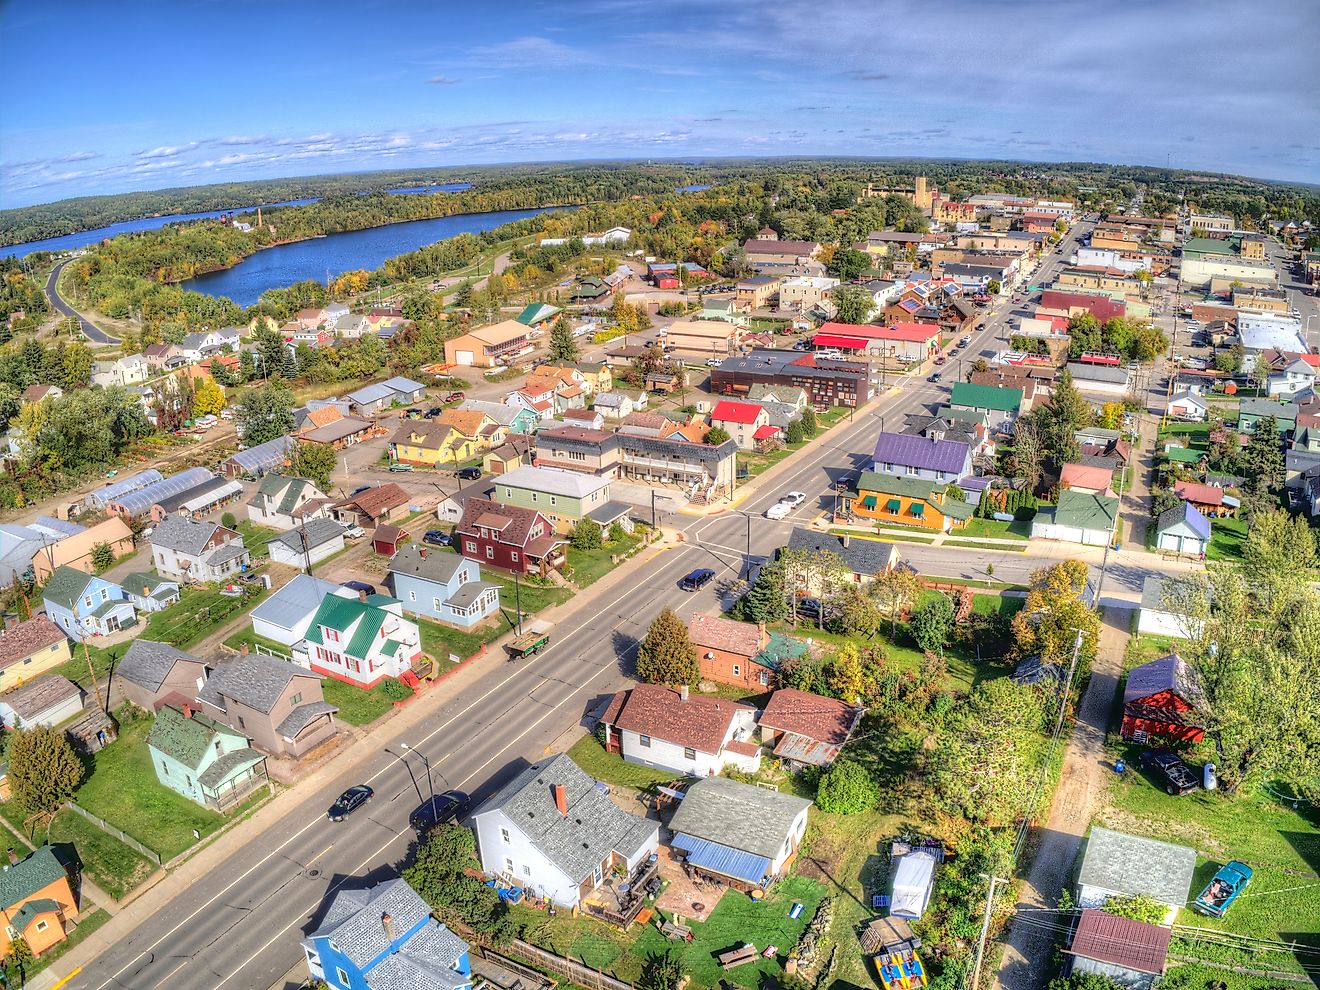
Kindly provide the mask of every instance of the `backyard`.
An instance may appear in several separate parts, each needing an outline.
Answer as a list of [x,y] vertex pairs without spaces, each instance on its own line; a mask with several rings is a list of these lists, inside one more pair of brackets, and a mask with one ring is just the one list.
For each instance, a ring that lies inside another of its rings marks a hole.
[[1245,520],[1234,518],[1216,518],[1211,521],[1211,540],[1205,555],[1209,560],[1238,562],[1242,561],[1242,546],[1247,534],[1248,526]]

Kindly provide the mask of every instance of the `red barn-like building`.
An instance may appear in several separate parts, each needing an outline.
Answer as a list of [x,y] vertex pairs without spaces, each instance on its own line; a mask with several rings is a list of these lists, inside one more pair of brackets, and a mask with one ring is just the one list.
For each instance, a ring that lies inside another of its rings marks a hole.
[[1143,743],[1157,739],[1170,742],[1199,742],[1204,736],[1205,697],[1196,671],[1175,653],[1132,669],[1129,673],[1124,695],[1124,710],[1121,733],[1123,739]]

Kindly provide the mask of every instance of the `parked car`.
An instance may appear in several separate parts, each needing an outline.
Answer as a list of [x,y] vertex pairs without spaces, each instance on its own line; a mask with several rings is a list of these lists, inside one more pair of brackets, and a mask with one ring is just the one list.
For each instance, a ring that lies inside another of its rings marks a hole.
[[433,407],[428,409],[425,415],[425,419],[434,419],[440,416],[445,411],[440,407]]
[[805,597],[797,600],[796,605],[796,610],[799,618],[811,621],[821,621],[824,615],[829,614],[827,609],[818,598],[810,597]]
[[945,364],[947,359],[943,354],[935,358],[935,362],[936,366]]
[[718,368],[723,363],[723,359],[715,357],[707,359],[705,363],[707,367],[714,368]]
[[365,485],[361,485],[353,489],[349,496],[351,497],[356,496],[372,487],[371,485],[367,484]]
[[1199,788],[1197,777],[1183,760],[1170,750],[1164,749],[1148,749],[1141,752],[1140,765],[1154,776],[1170,795],[1182,796]]
[[366,535],[365,531],[362,527],[354,525],[348,528],[345,532],[345,538],[349,540],[357,540],[362,538]]
[[465,393],[462,391],[453,391],[446,395],[443,400],[445,403],[458,402],[464,401],[465,397]]
[[445,547],[450,547],[453,543],[453,539],[451,535],[439,530],[427,530],[423,537],[423,542],[434,546]]
[[715,576],[715,572],[710,569],[697,569],[684,576],[678,583],[679,589],[689,592],[695,592],[706,586]]
[[473,466],[461,468],[455,472],[455,477],[461,480],[476,480],[480,479],[482,472],[480,468]]
[[970,335],[964,335],[959,341],[959,346],[966,346],[970,344],[972,339]]
[[404,463],[394,463],[396,464],[391,464],[388,470],[392,473],[402,473],[415,471],[413,465]]
[[1193,908],[1196,912],[1215,917],[1223,917],[1231,905],[1248,885],[1255,874],[1253,869],[1242,861],[1232,860],[1221,867],[1195,900]]
[[347,588],[351,590],[372,595],[377,593],[377,588],[372,584],[358,580],[350,580],[341,583],[341,587]]
[[780,502],[788,504],[792,509],[801,506],[807,499],[807,495],[799,491],[791,491],[780,497]]
[[470,799],[466,793],[455,789],[430,797],[409,816],[409,824],[417,833],[422,833],[439,824],[456,822],[467,810]]
[[375,792],[369,785],[359,784],[351,787],[341,794],[328,811],[327,817],[332,821],[337,822],[342,821],[349,815],[370,800]]

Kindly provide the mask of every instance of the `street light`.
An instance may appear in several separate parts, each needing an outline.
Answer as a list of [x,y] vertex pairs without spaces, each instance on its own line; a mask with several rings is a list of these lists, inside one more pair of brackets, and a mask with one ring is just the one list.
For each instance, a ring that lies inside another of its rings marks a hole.
[[419,750],[413,750],[407,742],[402,742],[399,747],[406,753],[411,752],[415,752],[423,759],[426,769],[429,795],[433,806],[435,796],[433,787],[431,767],[429,760],[423,752]]

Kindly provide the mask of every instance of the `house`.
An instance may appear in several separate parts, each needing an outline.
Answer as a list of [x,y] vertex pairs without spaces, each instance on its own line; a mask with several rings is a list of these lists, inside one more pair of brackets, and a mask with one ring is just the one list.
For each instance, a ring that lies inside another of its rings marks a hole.
[[399,549],[387,565],[394,596],[399,599],[406,614],[419,615],[468,629],[500,609],[500,585],[482,580],[478,563],[460,555],[434,550],[423,545],[409,544]]
[[247,737],[185,704],[181,707],[166,705],[159,709],[146,740],[153,767],[160,784],[205,807],[220,813],[237,804],[254,791],[267,785],[266,756],[249,746]]
[[241,333],[238,328],[228,327],[212,331],[199,332],[186,335],[180,344],[180,352],[190,365],[196,363],[206,357],[214,354],[238,350],[241,340]]
[[[891,571],[900,562],[897,548],[893,543],[850,535],[846,533],[838,535],[799,527],[794,527],[787,544],[788,550],[812,552],[827,551],[836,555],[851,572],[854,583],[863,584]],[[805,594],[818,594],[820,588],[804,589]]]
[[342,414],[336,406],[326,406],[309,413],[295,437],[299,443],[313,443],[326,445],[335,450],[341,450],[386,433],[385,428],[379,421],[362,417]]
[[1271,397],[1290,396],[1309,389],[1315,390],[1317,375],[1317,369],[1300,357],[1287,364],[1281,371],[1270,374],[1267,385],[1267,394]]
[[472,814],[483,871],[530,890],[564,908],[576,908],[618,868],[630,877],[635,869],[659,849],[659,823],[622,810],[567,756],[561,754],[527,767]]
[[102,577],[91,575],[67,566],[63,566],[56,569],[42,593],[47,616],[71,638],[80,641],[89,636],[105,635],[134,626],[137,621],[136,610],[122,587]]
[[945,532],[964,528],[975,513],[976,506],[960,498],[949,498],[947,484],[921,478],[862,471],[846,492],[840,492],[837,514],[844,519],[868,519],[883,524],[898,524]]
[[696,612],[689,623],[689,637],[698,654],[702,679],[744,688],[753,694],[778,685],[777,671],[786,660],[804,655],[807,646],[782,634],[766,632],[763,624],[738,621]]
[[756,450],[764,444],[765,438],[761,433],[768,428],[773,431],[772,436],[778,436],[779,430],[771,426],[767,410],[759,404],[729,400],[719,400],[714,406],[709,417],[711,426],[725,429],[740,450]]
[[702,308],[698,316],[701,320],[722,320],[745,328],[749,322],[748,316],[742,312],[736,297],[729,295],[718,296],[713,294],[708,294],[702,297]]
[[80,871],[77,858],[68,854],[69,847],[55,847],[45,845],[5,868],[0,889],[0,917],[12,940],[21,938],[35,957],[67,938],[66,926],[81,912],[78,894],[80,887]]
[[804,312],[819,304],[829,300],[833,291],[840,283],[839,279],[820,276],[800,276],[784,279],[779,285],[779,308]]
[[474,984],[467,943],[431,915],[431,909],[404,879],[394,878],[367,888],[336,889],[318,927],[302,942],[312,983],[338,990],[469,990]]
[[304,642],[294,646],[293,655],[296,663],[304,658],[312,671],[370,689],[386,677],[398,678],[411,672],[412,665],[421,655],[420,632],[416,623],[403,618],[401,602],[384,596],[354,595],[345,588],[322,599],[310,622]]
[[1191,501],[1185,501],[1179,505],[1174,506],[1160,514],[1156,521],[1156,549],[1203,557],[1211,541],[1211,527],[1208,520]]
[[456,468],[503,440],[503,428],[482,412],[451,409],[435,420],[418,420],[406,422],[396,433],[390,445],[390,453],[395,462],[433,467]]
[[1094,974],[1129,990],[1151,990],[1156,980],[1166,973],[1171,928],[1119,916],[1095,909],[1083,909],[1070,945],[1064,952],[1069,958],[1068,970],[1071,975]]
[[594,403],[594,409],[607,419],[616,420],[622,420],[636,411],[636,406],[632,397],[623,391],[613,391],[606,394],[597,396]]
[[450,365],[471,366],[489,368],[505,365],[510,359],[533,349],[528,336],[530,328],[513,319],[508,319],[495,324],[475,329],[445,342],[445,363]]
[[1175,652],[1129,670],[1124,692],[1124,711],[1121,729],[1121,738],[1142,744],[1154,741],[1176,744],[1200,742],[1205,733],[1204,723],[1207,719],[1207,702],[1197,670]]
[[923,437],[929,440],[951,440],[967,444],[971,449],[974,468],[992,467],[997,446],[985,415],[977,411],[952,409],[948,406],[941,406],[934,415],[920,413],[911,415],[903,431],[906,435]]
[[790,794],[766,789],[723,777],[711,777],[695,782],[685,793],[668,826],[673,834],[670,846],[684,853],[686,866],[743,892],[763,887],[773,878],[782,876],[792,865],[806,828],[811,800]]
[[254,609],[251,614],[253,632],[258,636],[290,647],[304,639],[312,619],[324,598],[340,589],[340,585],[306,574],[298,574],[293,579],[271,594]]
[[1022,411],[1024,395],[1022,390],[1015,388],[1004,388],[958,381],[953,386],[948,404],[951,408],[981,412],[987,417],[988,426],[994,427],[1013,422]]
[[21,403],[36,403],[48,398],[60,398],[64,393],[59,386],[51,384],[33,384],[23,390],[19,397]]
[[289,565],[310,571],[312,565],[345,549],[345,527],[332,519],[317,517],[289,529],[266,541],[267,552],[271,561]]
[[217,524],[172,516],[157,525],[149,538],[154,569],[160,574],[191,582],[222,581],[250,566],[251,558],[240,534]]
[[1294,432],[1296,426],[1297,406],[1291,403],[1284,403],[1270,399],[1261,399],[1245,398],[1240,400],[1237,423],[1237,429],[1241,432],[1253,432],[1260,421],[1269,418],[1273,418],[1281,436],[1287,436]]
[[562,415],[562,419],[565,425],[601,431],[604,426],[604,417],[601,411],[594,409],[567,409]]
[[972,474],[972,454],[970,444],[948,439],[929,439],[897,433],[881,432],[877,438],[873,454],[873,471],[877,473],[944,483],[956,483],[959,479]]
[[0,629],[0,691],[8,691],[41,675],[68,661],[71,656],[67,634],[46,615],[36,615],[29,619]]
[[0,717],[6,729],[27,728],[39,725],[53,728],[76,715],[83,710],[84,696],[81,687],[62,676],[51,674],[31,681],[0,696]]
[[195,696],[201,711],[216,721],[250,737],[251,745],[272,756],[298,759],[334,737],[336,730],[334,714],[339,709],[323,699],[321,678],[299,666],[265,655],[246,653],[217,667]]
[[759,309],[766,308],[778,293],[779,279],[771,275],[756,275],[740,280],[735,286],[735,301],[738,306],[747,309]]
[[306,479],[270,474],[263,478],[256,492],[248,502],[248,516],[251,523],[281,529],[290,529],[312,519],[325,517],[328,513],[331,499],[312,482]]
[[533,573],[543,577],[564,564],[566,541],[555,535],[554,525],[544,514],[536,510],[501,504],[485,498],[469,498],[455,532],[456,542],[462,556],[486,565],[523,574]]
[[454,408],[460,412],[472,412],[481,413],[504,429],[505,439],[510,435],[522,435],[534,433],[540,422],[539,415],[531,410],[511,406],[507,404],[473,399],[466,399]]
[[1079,391],[1097,393],[1107,395],[1124,395],[1129,391],[1131,383],[1131,374],[1126,368],[1089,364],[1078,362],[1069,362],[1066,368],[1070,375],[1074,385]]
[[748,264],[758,272],[795,272],[799,270],[823,271],[823,267],[816,260],[822,246],[817,242],[757,238],[744,242],[744,250]]
[[677,320],[670,326],[666,341],[672,356],[708,359],[717,357],[722,358],[738,352],[742,345],[742,337],[746,331],[741,327],[722,321]]
[[1174,486],[1173,491],[1179,498],[1195,507],[1202,516],[1213,518],[1234,517],[1240,507],[1240,499],[1226,494],[1223,489],[1210,485],[1186,481],[1179,481]]
[[1204,620],[1174,611],[1166,598],[1166,590],[1173,580],[1159,575],[1152,575],[1147,577],[1143,583],[1137,632],[1141,634],[1147,634],[1178,638],[1190,638],[1199,636],[1204,627]]
[[208,674],[207,664],[203,660],[167,644],[144,639],[137,639],[132,642],[115,670],[115,676],[126,699],[145,711],[153,711],[168,699],[180,701],[194,698],[204,685]]
[[181,601],[181,590],[178,582],[152,572],[131,572],[122,576],[119,583],[138,612],[152,612],[161,611]]
[[[529,434],[515,433],[509,435],[505,442],[489,451],[483,456],[482,467],[484,472],[493,475],[500,475],[529,460],[532,447],[532,438]],[[461,515],[461,508],[451,521],[456,521]],[[439,514],[439,505],[436,510]]]
[[1167,407],[1168,416],[1183,421],[1196,422],[1202,422],[1206,420],[1208,412],[1208,405],[1205,399],[1197,392],[1187,389],[1175,392],[1170,398]]
[[607,752],[620,753],[625,760],[682,775],[703,777],[720,773],[727,766],[739,771],[754,772],[760,768],[761,749],[754,739],[756,711],[752,706],[723,699],[690,695],[686,685],[677,690],[660,685],[644,684],[615,694],[601,718]]
[[1113,496],[1113,471],[1110,467],[1074,463],[1063,465],[1060,476],[1059,487],[1061,491],[1074,491],[1092,495]]
[[771,697],[759,719],[762,742],[774,746],[774,755],[793,764],[827,767],[834,761],[860,722],[864,709],[839,700],[790,688],[779,688]]
[[146,381],[150,370],[145,359],[139,355],[128,355],[115,360],[94,361],[91,367],[90,384],[105,388],[116,387],[127,387]]
[[1064,490],[1059,493],[1057,505],[1053,508],[1041,508],[1033,519],[1031,532],[1032,538],[1053,539],[1093,546],[1105,546],[1115,535],[1115,524],[1119,509],[1118,498],[1075,491]]
[[545,467],[520,466],[500,476],[495,483],[494,500],[502,504],[535,510],[543,514],[559,533],[568,533],[584,518],[591,519],[607,530],[615,521],[631,529],[627,506],[610,501],[610,480],[589,473]]
[[1149,896],[1168,908],[1163,924],[1171,923],[1178,910],[1187,905],[1196,864],[1196,851],[1190,848],[1093,826],[1087,841],[1078,880],[1076,903],[1080,908],[1101,908],[1108,897]]
[[389,522],[407,515],[410,495],[397,483],[387,483],[375,486],[332,504],[330,508],[331,515],[338,521],[348,526],[373,527],[383,522]]

